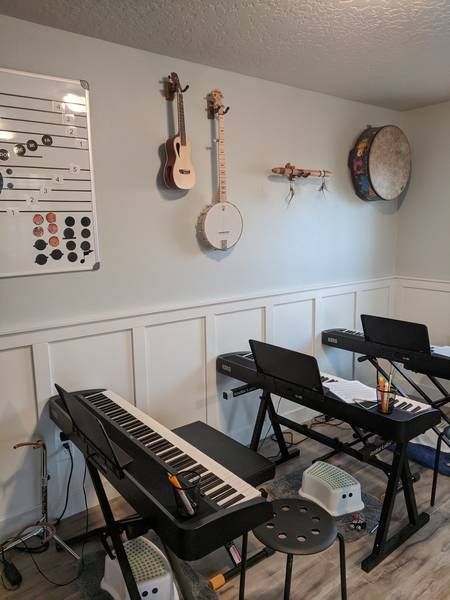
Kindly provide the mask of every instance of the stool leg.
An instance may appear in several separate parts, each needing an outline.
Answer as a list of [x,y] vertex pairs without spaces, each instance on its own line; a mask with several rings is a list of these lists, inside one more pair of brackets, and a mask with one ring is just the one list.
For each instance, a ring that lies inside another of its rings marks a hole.
[[240,570],[240,575],[239,596],[239,600],[244,600],[245,588],[246,565],[247,559],[248,531],[242,537],[241,561]]
[[345,547],[345,543],[344,538],[340,532],[338,532],[337,536],[339,544],[340,564],[341,593],[342,600],[347,600],[347,593],[346,572],[346,566]]
[[290,596],[291,581],[292,575],[293,557],[292,553],[287,555],[286,570],[285,582],[284,595],[284,600],[289,600]]
[[439,463],[441,451],[442,439],[445,433],[445,431],[438,436],[438,440],[436,449],[435,454],[435,459],[433,473],[432,488],[430,505],[434,507],[436,495],[437,482],[439,473]]

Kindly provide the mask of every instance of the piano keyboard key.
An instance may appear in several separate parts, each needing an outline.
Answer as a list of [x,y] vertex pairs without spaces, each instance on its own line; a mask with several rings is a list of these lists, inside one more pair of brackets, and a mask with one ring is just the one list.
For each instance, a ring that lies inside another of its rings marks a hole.
[[218,463],[205,455],[199,450],[147,415],[112,392],[107,391],[86,397],[95,407],[129,435],[152,452],[167,465],[168,470],[180,473],[194,471],[186,480],[193,481],[200,476],[199,484],[202,495],[218,507],[225,508],[241,501],[259,497],[260,492]]

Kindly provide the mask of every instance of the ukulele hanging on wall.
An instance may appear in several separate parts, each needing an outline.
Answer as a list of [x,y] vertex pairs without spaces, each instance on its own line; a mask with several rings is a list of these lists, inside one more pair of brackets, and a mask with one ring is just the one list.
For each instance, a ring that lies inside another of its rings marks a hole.
[[166,157],[163,174],[163,178],[166,186],[174,189],[187,190],[193,188],[196,181],[196,177],[191,158],[191,145],[186,136],[186,132],[184,112],[183,94],[189,87],[188,85],[182,90],[178,76],[175,72],[172,72],[166,83],[165,90],[166,99],[170,101],[174,99],[175,93],[177,98],[178,132],[175,136],[168,138],[165,144]]
[[224,116],[230,108],[225,109],[223,105],[223,94],[218,90],[212,90],[207,99],[208,118],[216,118],[217,130],[218,184],[217,200],[205,208],[200,215],[198,223],[198,234],[201,241],[210,248],[217,250],[227,250],[235,246],[241,237],[243,229],[243,220],[239,209],[233,204],[227,201],[225,163],[224,120]]

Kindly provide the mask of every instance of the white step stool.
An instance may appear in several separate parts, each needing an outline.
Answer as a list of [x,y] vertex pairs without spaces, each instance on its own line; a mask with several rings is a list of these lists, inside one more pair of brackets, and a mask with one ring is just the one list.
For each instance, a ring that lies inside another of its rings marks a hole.
[[[178,592],[175,585],[171,568],[167,558],[155,544],[142,536],[124,543],[124,548],[141,597],[151,600],[179,600]],[[114,600],[130,600],[118,561],[106,555],[105,562],[105,573],[100,585],[101,589],[109,593]]]
[[336,517],[351,513],[358,512],[364,509],[364,504],[361,498],[361,488],[359,482],[349,474],[340,468],[325,462],[317,461],[305,470],[302,477],[302,486],[299,491],[299,495],[314,502],[320,506],[333,516]]

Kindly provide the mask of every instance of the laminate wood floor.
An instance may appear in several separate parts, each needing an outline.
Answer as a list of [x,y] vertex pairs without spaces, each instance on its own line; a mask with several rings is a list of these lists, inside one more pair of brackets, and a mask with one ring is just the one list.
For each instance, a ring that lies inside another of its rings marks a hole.
[[[360,569],[360,561],[370,552],[374,537],[366,535],[346,546],[348,594],[349,600],[450,600],[450,480],[440,476],[436,506],[430,510],[431,471],[423,469],[411,462],[412,470],[421,472],[421,480],[414,485],[419,511],[431,512],[431,521],[368,575]],[[291,600],[336,600],[340,598],[339,587],[338,544],[319,555],[294,558]],[[29,556],[14,552],[12,556],[24,579],[21,589],[11,593],[0,588],[0,599],[41,600],[85,600],[75,582],[65,587],[56,587],[45,581],[36,570]],[[247,570],[246,600],[281,600],[283,593],[285,556],[277,554]],[[385,476],[379,471],[341,454],[330,461],[351,472],[360,482],[365,493],[380,496],[385,490]],[[76,563],[65,552],[59,553],[53,548],[35,558],[49,576],[60,581],[76,575]],[[300,445],[300,456],[277,468],[277,475],[308,466],[314,457],[320,456],[326,449],[315,441],[308,440]],[[207,578],[230,567],[225,550],[218,550],[200,561],[191,564]],[[60,525],[59,532],[62,538],[81,532],[84,526],[84,514],[79,514],[67,519]],[[226,584],[220,591],[221,600],[237,600],[238,582],[237,578]],[[403,496],[399,494],[394,511],[393,528],[405,515]],[[130,514],[131,510],[123,500],[115,499],[113,506],[117,518]],[[102,523],[99,509],[91,509],[90,514],[91,527]],[[250,551],[258,549],[259,543],[250,535]],[[331,426],[325,425],[320,429],[325,433],[337,435]],[[264,448],[265,453],[274,454],[274,449],[270,442]],[[86,545],[86,552],[92,551],[97,543],[93,541]]]

